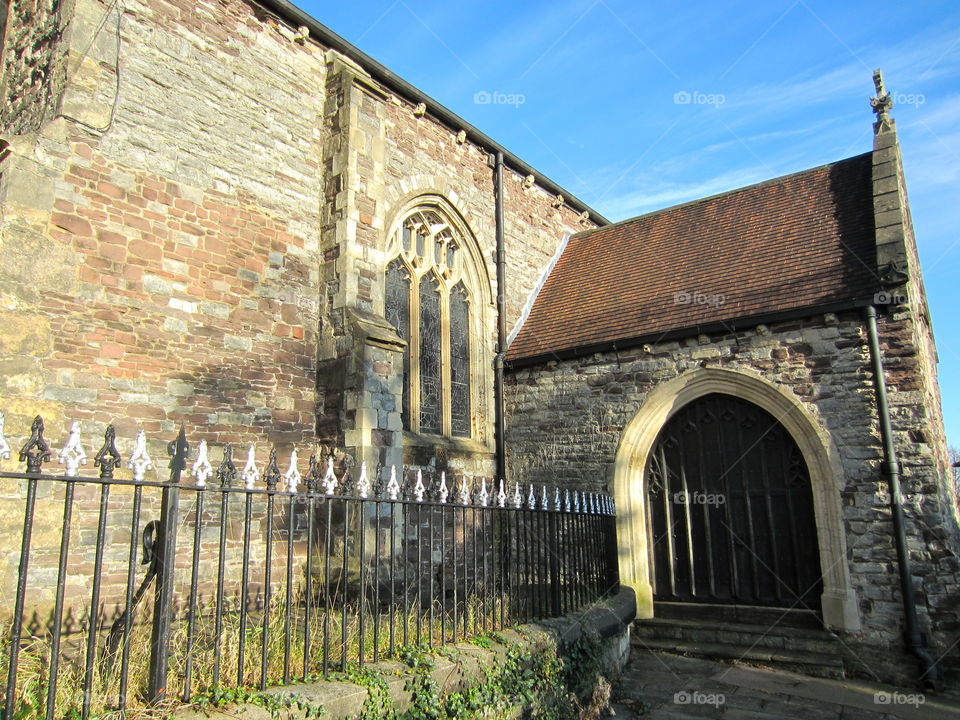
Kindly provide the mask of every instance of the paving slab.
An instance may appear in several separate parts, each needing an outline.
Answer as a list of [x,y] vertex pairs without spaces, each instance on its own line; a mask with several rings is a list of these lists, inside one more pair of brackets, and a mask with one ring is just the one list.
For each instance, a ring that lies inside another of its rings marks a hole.
[[858,680],[835,680],[810,677],[786,671],[683,656],[657,651],[646,651],[635,647],[620,679],[614,688],[612,708],[618,720],[673,718],[680,720],[691,720],[708,717],[741,720],[936,720],[944,718],[960,720],[960,703],[940,696]]
[[712,678],[720,682],[775,694],[812,699],[828,704],[857,708],[867,711],[881,712],[905,720],[920,720],[946,718],[957,720],[960,716],[960,704],[917,691],[858,680],[834,680],[808,677],[784,671],[733,665],[719,670]]

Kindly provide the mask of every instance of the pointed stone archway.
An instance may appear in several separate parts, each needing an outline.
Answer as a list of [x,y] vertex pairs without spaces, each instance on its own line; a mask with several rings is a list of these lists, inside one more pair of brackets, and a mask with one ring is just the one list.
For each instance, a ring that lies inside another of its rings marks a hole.
[[779,421],[797,443],[809,470],[823,579],[822,614],[824,626],[850,632],[859,631],[860,621],[857,600],[850,581],[840,495],[843,475],[838,455],[830,437],[796,398],[784,390],[754,374],[727,369],[707,368],[690,371],[660,385],[651,391],[621,436],[614,467],[613,490],[617,505],[620,581],[634,588],[637,594],[638,617],[653,617],[653,596],[650,574],[651,565],[647,531],[647,479],[645,475],[648,456],[661,429],[673,414],[693,400],[711,393],[722,393],[735,396],[758,405]]

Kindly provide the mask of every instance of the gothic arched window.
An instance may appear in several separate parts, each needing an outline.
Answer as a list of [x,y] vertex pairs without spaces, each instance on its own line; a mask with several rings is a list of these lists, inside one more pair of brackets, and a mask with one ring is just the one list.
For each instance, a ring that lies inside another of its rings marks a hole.
[[476,261],[466,249],[464,231],[447,219],[439,206],[421,205],[406,213],[388,243],[385,279],[385,317],[407,343],[403,360],[404,379],[402,412],[404,428],[418,433],[469,438],[475,436],[476,378],[478,370],[471,334],[483,326],[478,317],[477,289],[479,275]]

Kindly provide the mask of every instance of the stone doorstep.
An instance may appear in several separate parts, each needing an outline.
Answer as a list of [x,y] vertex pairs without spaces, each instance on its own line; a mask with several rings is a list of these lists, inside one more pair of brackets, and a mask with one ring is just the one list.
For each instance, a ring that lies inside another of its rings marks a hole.
[[748,644],[740,646],[727,644],[692,642],[635,638],[634,643],[644,650],[669,653],[711,659],[739,661],[751,663],[772,664],[811,675],[824,676],[839,679],[845,677],[841,658],[837,654],[819,653],[808,651],[785,651],[775,652],[768,648],[753,648]]
[[711,622],[732,623],[742,625],[761,625],[768,627],[775,625],[779,628],[801,628],[809,630],[823,630],[823,624],[819,617],[811,611],[750,605],[657,601],[654,605],[654,619],[667,619],[677,621],[694,621],[703,622],[706,617]]
[[787,638],[835,643],[838,639],[835,634],[822,628],[812,629],[774,623],[768,624],[754,624],[723,621],[661,618],[656,617],[634,621],[634,631],[642,634],[647,627],[654,633],[671,628],[676,628],[679,633],[692,632],[701,634],[706,631],[711,633],[732,632],[737,634],[768,637]]
[[[914,690],[858,680],[835,680],[811,677],[781,670],[752,668],[735,665],[712,675],[711,679],[722,683],[778,695],[785,695],[841,705],[910,720],[935,720],[940,718],[956,720],[960,715],[960,702],[918,693]],[[903,702],[877,703],[874,695],[881,692],[894,697],[922,696],[923,704],[916,705]]]

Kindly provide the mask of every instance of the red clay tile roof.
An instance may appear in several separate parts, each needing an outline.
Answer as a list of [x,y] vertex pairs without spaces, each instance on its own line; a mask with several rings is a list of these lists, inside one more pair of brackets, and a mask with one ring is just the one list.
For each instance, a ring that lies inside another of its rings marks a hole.
[[508,362],[578,351],[590,352],[606,343],[642,339],[650,343],[663,333],[686,329],[695,334],[699,328],[751,317],[767,316],[808,307],[818,307],[871,296],[877,288],[870,153],[661,211],[572,236],[538,295],[526,320],[507,351]]

